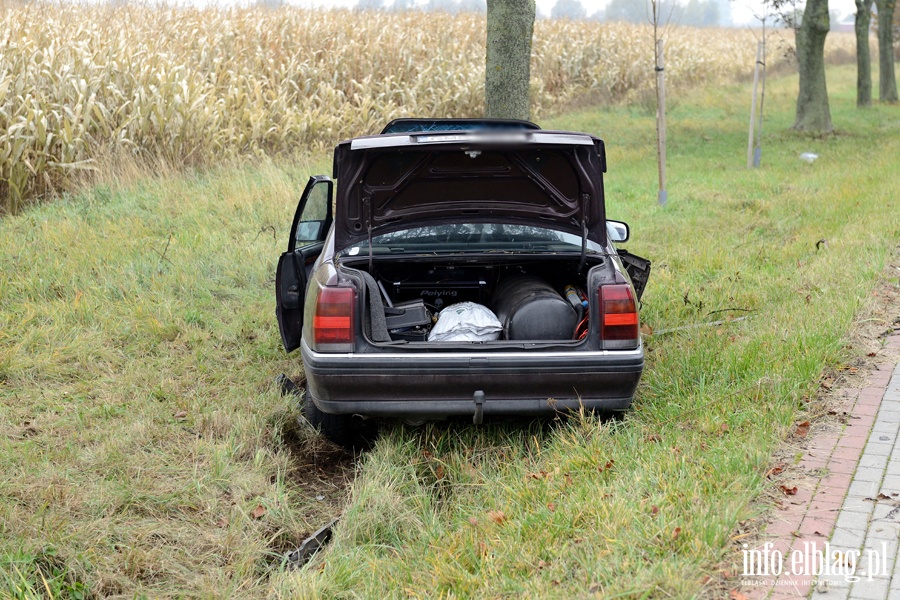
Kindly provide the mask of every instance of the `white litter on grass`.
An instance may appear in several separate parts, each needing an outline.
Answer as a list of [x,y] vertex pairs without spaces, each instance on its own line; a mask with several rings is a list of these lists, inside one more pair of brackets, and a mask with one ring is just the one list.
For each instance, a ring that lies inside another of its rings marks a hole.
[[471,302],[463,302],[448,306],[439,313],[437,322],[429,333],[428,341],[492,341],[498,339],[502,330],[502,326],[499,320],[493,312],[485,306]]
[[814,153],[809,152],[805,152],[801,154],[800,155],[800,159],[801,159],[809,163],[811,163],[815,161],[818,157],[818,155]]

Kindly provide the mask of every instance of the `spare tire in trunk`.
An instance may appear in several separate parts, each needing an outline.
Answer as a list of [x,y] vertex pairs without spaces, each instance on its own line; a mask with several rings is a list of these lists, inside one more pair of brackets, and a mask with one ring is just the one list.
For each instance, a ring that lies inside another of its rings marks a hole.
[[495,289],[491,306],[502,324],[505,338],[509,340],[569,340],[573,338],[577,317],[575,310],[550,284],[540,278],[529,275],[514,275],[501,280]]

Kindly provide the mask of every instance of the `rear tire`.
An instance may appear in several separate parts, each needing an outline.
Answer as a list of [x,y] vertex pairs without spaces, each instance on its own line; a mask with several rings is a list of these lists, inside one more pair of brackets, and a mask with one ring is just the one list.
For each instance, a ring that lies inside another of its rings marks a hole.
[[308,389],[303,393],[303,409],[306,420],[332,442],[347,449],[363,450],[368,448],[377,435],[377,430],[372,423],[348,414],[333,414],[322,412],[311,398]]

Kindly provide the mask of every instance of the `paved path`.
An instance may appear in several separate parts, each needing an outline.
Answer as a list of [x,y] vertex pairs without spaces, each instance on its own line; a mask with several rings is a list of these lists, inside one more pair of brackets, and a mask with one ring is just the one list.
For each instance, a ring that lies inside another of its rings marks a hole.
[[[900,446],[897,439],[900,428],[900,365],[897,365],[880,400],[877,389],[870,391],[868,397],[861,394],[859,402],[866,401],[863,412],[877,409],[874,421],[832,531],[830,545],[838,552],[850,553],[844,561],[843,576],[828,578],[838,580],[818,587],[816,597],[832,599],[858,598],[868,600],[900,598],[900,566],[897,562],[898,538],[900,531]],[[856,577],[849,576],[852,558],[856,558]]]
[[[900,390],[900,364],[880,364],[869,376],[865,387],[843,390],[849,405],[849,419],[843,430],[833,434],[819,435],[811,440],[799,466],[820,475],[811,487],[787,496],[783,509],[776,511],[776,518],[763,532],[759,545],[744,551],[743,591],[751,598],[781,599],[810,597],[814,600],[900,600],[900,563],[897,559],[900,536]],[[900,349],[900,334],[887,338],[888,348]]]

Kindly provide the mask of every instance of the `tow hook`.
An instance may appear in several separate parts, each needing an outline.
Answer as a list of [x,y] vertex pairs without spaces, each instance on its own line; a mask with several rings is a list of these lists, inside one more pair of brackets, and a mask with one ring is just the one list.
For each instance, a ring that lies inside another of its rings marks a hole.
[[481,425],[483,422],[483,405],[485,397],[483,390],[479,390],[474,393],[474,397],[475,409],[473,417],[473,423],[476,425]]

